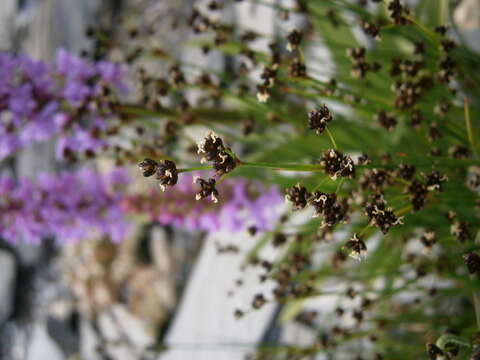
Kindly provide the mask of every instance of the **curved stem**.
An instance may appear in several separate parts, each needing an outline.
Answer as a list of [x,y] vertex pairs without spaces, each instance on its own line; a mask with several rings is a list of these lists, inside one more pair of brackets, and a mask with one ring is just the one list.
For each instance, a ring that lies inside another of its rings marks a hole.
[[325,127],[325,129],[330,139],[335,150],[339,149],[338,148],[337,144],[332,134],[328,128],[329,127]]
[[269,168],[275,170],[296,171],[315,172],[319,171],[323,171],[323,167],[319,165],[314,165],[302,164],[298,165],[294,164],[269,163],[267,162],[249,162],[241,161],[240,166]]
[[467,135],[472,151],[477,159],[478,159],[478,153],[477,153],[475,137],[473,135],[472,125],[470,116],[469,105],[469,99],[465,98],[464,101],[464,114],[467,132]]
[[344,183],[345,179],[346,178],[341,178],[338,186],[337,187],[336,191],[334,192],[337,194],[339,193]]
[[326,177],[322,179],[320,183],[315,186],[312,190],[312,192],[318,190],[328,179],[329,181],[329,177],[327,175]]
[[187,172],[196,171],[207,170],[212,169],[212,167],[207,165],[208,166],[202,166],[187,168],[178,169],[177,172],[178,173],[183,173]]
[[359,237],[365,234],[365,232],[369,229],[370,225],[368,223],[358,234]]
[[410,205],[408,205],[401,209],[396,212],[395,213],[396,216],[400,216],[407,213],[413,209],[413,207],[410,203]]

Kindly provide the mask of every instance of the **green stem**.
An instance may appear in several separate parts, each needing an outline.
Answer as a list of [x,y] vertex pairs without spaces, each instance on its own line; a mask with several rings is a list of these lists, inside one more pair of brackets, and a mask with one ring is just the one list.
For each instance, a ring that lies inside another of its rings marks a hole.
[[268,168],[276,170],[295,171],[316,172],[323,171],[323,167],[319,165],[312,165],[304,164],[306,165],[286,164],[277,163],[257,162],[249,162],[241,161],[240,164],[242,166],[253,167],[257,167]]
[[412,17],[409,17],[409,20],[411,20],[413,24],[419,28],[429,39],[432,43],[436,45],[438,44],[437,35],[429,29],[423,24]]
[[388,176],[390,177],[394,180],[401,183],[406,184],[404,185],[410,186],[411,184],[411,182],[401,178],[387,173]]
[[411,211],[413,207],[412,205],[409,205],[405,206],[405,207],[401,209],[396,212],[395,213],[396,216],[400,216],[407,213]]
[[469,99],[465,98],[464,101],[464,108],[465,120],[467,132],[468,139],[472,150],[475,155],[475,158],[478,158],[478,154],[476,148],[476,141],[473,135],[473,133],[470,115],[469,106]]
[[359,237],[365,234],[365,232],[369,229],[370,225],[368,224],[358,233],[358,237]]
[[305,60],[305,59],[303,51],[301,48],[302,47],[298,47],[298,51],[300,60],[303,64]]
[[338,194],[342,187],[344,183],[345,179],[346,178],[342,178],[339,183],[339,185],[338,185],[336,190],[335,193]]
[[177,173],[191,172],[191,171],[208,170],[213,168],[210,166],[199,166],[197,167],[185,168],[179,169],[178,168]]
[[335,140],[332,134],[328,128],[329,127],[325,127],[325,129],[330,139],[335,150],[339,149],[338,148]]
[[312,190],[312,192],[318,190],[328,179],[329,181],[329,177],[328,176],[324,178],[323,178],[321,182],[315,186]]

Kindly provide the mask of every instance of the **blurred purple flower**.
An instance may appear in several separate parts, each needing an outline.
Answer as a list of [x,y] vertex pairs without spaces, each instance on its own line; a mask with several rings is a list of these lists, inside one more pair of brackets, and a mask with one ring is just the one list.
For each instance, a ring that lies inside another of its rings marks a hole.
[[191,230],[203,230],[209,232],[225,231],[238,232],[244,230],[250,226],[254,226],[261,230],[270,230],[278,220],[280,216],[282,197],[277,187],[266,188],[258,182],[250,182],[244,179],[236,179],[226,180],[219,185],[220,200],[218,204],[203,200],[195,201],[196,186],[192,182],[192,176],[183,175],[176,186],[164,193],[155,189],[145,195],[131,195],[123,200],[123,206],[126,211],[130,212],[146,214],[161,224],[187,228]]
[[[0,160],[10,155],[17,149],[34,141],[45,141],[57,135],[62,137],[57,149],[57,155],[63,157],[66,146],[73,151],[95,150],[106,143],[100,137],[106,129],[106,121],[113,113],[109,99],[103,97],[103,89],[107,87],[115,92],[125,92],[126,87],[123,81],[126,73],[122,66],[109,62],[91,63],[60,49],[53,64],[48,64],[23,56],[15,56],[0,52],[0,115],[5,119],[0,131]],[[91,136],[95,132],[95,137]]]
[[114,241],[119,241],[126,233],[128,226],[124,218],[124,213],[120,207],[121,197],[118,186],[128,182],[126,175],[120,170],[114,170],[111,174],[101,175],[90,169],[82,169],[75,172],[67,172],[57,175],[40,174],[35,182],[25,179],[21,179],[17,182],[10,178],[0,177],[0,237],[12,243],[16,243],[20,241],[35,243],[46,237],[53,237],[60,243],[76,241],[91,236],[108,236]]

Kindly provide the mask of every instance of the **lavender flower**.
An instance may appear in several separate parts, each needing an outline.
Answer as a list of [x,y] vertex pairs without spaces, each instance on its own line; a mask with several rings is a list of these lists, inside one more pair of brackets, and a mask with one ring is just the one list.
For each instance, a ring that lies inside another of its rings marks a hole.
[[217,204],[205,200],[195,201],[195,194],[198,190],[198,186],[192,183],[193,177],[186,174],[180,177],[175,187],[164,193],[158,192],[156,189],[145,195],[132,195],[123,201],[124,211],[149,214],[150,218],[159,222],[164,225],[171,225],[177,227],[183,227],[193,230],[203,230],[209,232],[215,232],[223,230],[235,232],[244,230],[250,226],[254,226],[260,230],[269,230],[279,218],[279,212],[282,196],[276,187],[264,188],[261,184],[249,182],[243,179],[227,180],[218,185],[221,201]]
[[37,244],[44,237],[55,237],[58,242],[72,242],[91,236],[109,236],[114,242],[122,239],[127,229],[127,225],[124,219],[124,214],[120,206],[121,198],[118,188],[129,180],[122,171],[116,170],[106,175],[101,175],[89,169],[84,169],[74,172],[67,172],[57,175],[40,175],[35,183],[25,178],[15,182],[12,178],[0,177],[0,237],[12,243],[23,241]]
[[59,49],[54,64],[49,64],[22,56],[13,56],[7,53],[0,53],[0,116],[2,120],[0,127],[0,160],[10,155],[18,149],[34,141],[45,141],[59,134],[60,140],[56,152],[58,157],[64,157],[66,148],[73,152],[95,151],[105,145],[100,135],[106,130],[106,119],[112,115],[110,98],[103,95],[106,87],[116,93],[126,92],[126,87],[123,82],[125,72],[121,66],[109,62],[91,63]]

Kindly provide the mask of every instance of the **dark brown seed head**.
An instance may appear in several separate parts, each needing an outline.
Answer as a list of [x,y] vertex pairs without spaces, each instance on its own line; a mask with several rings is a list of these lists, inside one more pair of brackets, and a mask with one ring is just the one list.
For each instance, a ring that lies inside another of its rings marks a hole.
[[176,164],[170,160],[161,160],[158,164],[156,172],[156,177],[160,182],[160,186],[163,191],[165,190],[166,186],[174,186],[178,180],[178,176]]
[[146,157],[143,161],[138,164],[138,165],[141,170],[144,177],[149,177],[153,175],[154,175],[157,170],[158,164],[157,162],[151,159],[147,158]]
[[216,203],[218,202],[218,195],[219,195],[218,191],[215,187],[216,183],[215,179],[211,178],[207,180],[198,177],[194,177],[194,183],[196,183],[200,184],[201,189],[200,190],[196,195],[195,199],[198,200],[205,198],[209,196],[210,196],[213,202]]
[[292,203],[294,211],[295,210],[299,210],[304,208],[307,204],[307,199],[308,199],[310,195],[306,188],[298,184],[288,189],[287,190],[287,194],[285,195],[285,199],[290,202]]
[[310,129],[315,130],[316,134],[320,134],[326,129],[327,123],[331,121],[333,117],[328,108],[325,104],[320,107],[310,111],[308,114],[308,125]]
[[288,39],[287,48],[288,51],[292,51],[295,49],[297,49],[301,42],[303,37],[303,33],[302,32],[295,29],[289,33],[286,38]]

